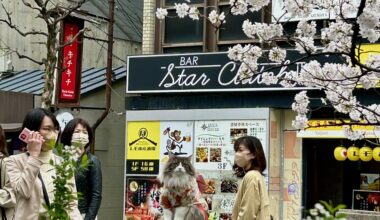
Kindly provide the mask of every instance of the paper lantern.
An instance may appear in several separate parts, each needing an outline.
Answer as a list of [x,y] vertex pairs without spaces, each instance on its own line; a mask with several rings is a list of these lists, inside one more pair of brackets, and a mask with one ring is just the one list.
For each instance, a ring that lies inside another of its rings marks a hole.
[[373,155],[373,159],[376,161],[380,162],[380,147],[375,147],[377,148],[374,148],[372,153]]
[[336,147],[334,151],[334,155],[335,159],[339,161],[343,161],[346,160],[347,156],[347,149],[342,146],[337,146],[339,147]]
[[360,159],[359,154],[359,148],[354,145],[350,146],[347,150],[347,156],[350,161],[358,161]]
[[359,152],[359,156],[362,161],[367,162],[371,160],[372,160],[372,148],[371,148],[367,146],[362,146],[364,147],[360,148]]

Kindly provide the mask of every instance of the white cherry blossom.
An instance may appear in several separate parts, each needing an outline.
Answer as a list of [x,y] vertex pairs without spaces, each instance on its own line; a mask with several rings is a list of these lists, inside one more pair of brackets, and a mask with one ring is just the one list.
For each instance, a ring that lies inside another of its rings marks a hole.
[[156,17],[161,20],[165,19],[165,18],[168,14],[168,13],[167,9],[159,8],[157,8],[156,13]]
[[180,4],[175,3],[175,6],[176,12],[179,18],[183,18],[189,14],[188,9],[189,11],[189,7],[188,4],[184,3]]

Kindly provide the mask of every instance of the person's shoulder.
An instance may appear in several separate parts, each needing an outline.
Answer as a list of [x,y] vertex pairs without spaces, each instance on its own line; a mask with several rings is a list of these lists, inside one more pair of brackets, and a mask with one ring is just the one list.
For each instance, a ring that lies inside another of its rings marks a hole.
[[262,178],[263,177],[261,173],[259,171],[255,170],[251,170],[249,171],[245,174],[244,179],[251,180],[257,180]]
[[8,157],[6,157],[6,160],[18,160],[23,159],[21,160],[29,158],[28,157],[28,153],[20,153],[18,154],[12,155]]

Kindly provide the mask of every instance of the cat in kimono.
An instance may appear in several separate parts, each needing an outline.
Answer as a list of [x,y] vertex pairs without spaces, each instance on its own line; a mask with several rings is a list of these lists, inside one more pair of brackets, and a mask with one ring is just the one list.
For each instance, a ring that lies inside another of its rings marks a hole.
[[163,220],[202,220],[207,219],[207,215],[201,205],[198,201],[199,192],[198,191],[198,187],[196,179],[196,172],[191,162],[192,156],[188,157],[182,157],[169,153],[169,159],[166,165],[160,174],[159,179],[162,185],[160,200],[160,204],[163,209]]

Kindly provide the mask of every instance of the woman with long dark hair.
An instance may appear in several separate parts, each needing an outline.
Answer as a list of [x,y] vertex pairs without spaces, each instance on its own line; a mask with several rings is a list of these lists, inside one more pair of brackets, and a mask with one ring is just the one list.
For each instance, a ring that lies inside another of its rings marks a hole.
[[[67,146],[74,146],[78,147],[78,162],[77,160],[78,168],[75,177],[78,192],[82,194],[79,198],[79,210],[84,218],[84,220],[93,220],[97,219],[97,214],[100,207],[102,196],[102,180],[101,163],[97,157],[89,152],[89,146],[92,144],[94,137],[93,131],[88,122],[80,118],[75,118],[68,122],[63,131],[61,137],[61,143]],[[82,163],[84,157],[88,162],[87,168],[83,169],[79,168]]]

